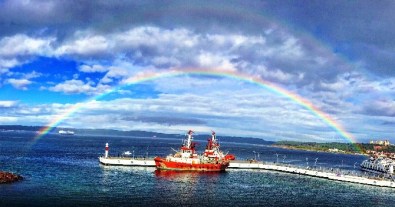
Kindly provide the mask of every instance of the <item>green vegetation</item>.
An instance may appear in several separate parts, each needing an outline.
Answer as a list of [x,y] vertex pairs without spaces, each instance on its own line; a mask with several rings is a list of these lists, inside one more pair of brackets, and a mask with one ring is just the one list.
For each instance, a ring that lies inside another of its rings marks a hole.
[[[306,142],[284,141],[279,141],[274,144],[274,146],[284,147],[294,149],[308,150],[317,151],[324,151],[329,152],[331,148],[332,149],[336,149],[341,153],[367,153],[367,151],[372,150],[370,151],[375,150],[374,148],[375,144],[361,143],[340,143],[336,142],[326,143]],[[380,145],[381,149],[376,149],[376,151],[381,151],[385,152],[394,153],[395,151],[395,146],[381,146]]]

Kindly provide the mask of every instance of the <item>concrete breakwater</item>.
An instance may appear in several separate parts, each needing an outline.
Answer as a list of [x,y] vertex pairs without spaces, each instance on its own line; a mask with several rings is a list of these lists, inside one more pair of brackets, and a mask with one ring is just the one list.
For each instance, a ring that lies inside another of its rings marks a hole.
[[23,177],[19,175],[14,174],[9,172],[4,172],[0,171],[0,184],[10,183],[18,181],[23,179]]
[[[346,173],[339,171],[335,169],[329,170],[306,168],[291,165],[287,165],[276,163],[268,163],[260,161],[249,161],[235,160],[230,162],[228,169],[232,170],[243,169],[257,169],[282,172],[314,177],[338,181],[345,182],[355,183],[374,186],[395,188],[395,181],[391,179],[387,179],[375,177],[370,177],[358,175],[350,173]],[[107,157],[109,158],[100,157],[100,163],[106,165],[138,166],[147,167],[155,167],[155,163],[152,158],[144,159],[138,159],[118,157]]]
[[230,169],[259,169],[266,170],[283,172],[302,175],[321,178],[338,181],[345,182],[355,183],[367,185],[395,188],[395,182],[394,180],[375,177],[371,177],[361,176],[343,173],[339,171],[334,170],[328,171],[317,169],[304,168],[290,165],[273,164],[269,163],[262,162],[244,161],[232,161],[229,166]]

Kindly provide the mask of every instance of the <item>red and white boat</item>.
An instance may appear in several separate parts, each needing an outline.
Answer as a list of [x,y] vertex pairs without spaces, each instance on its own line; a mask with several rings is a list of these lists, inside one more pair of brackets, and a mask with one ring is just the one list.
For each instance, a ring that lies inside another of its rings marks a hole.
[[235,160],[235,156],[232,154],[225,154],[221,151],[219,150],[220,146],[216,137],[216,135],[214,131],[212,131],[212,137],[207,140],[208,142],[205,150],[203,154],[204,157],[209,160],[227,160],[225,161]]
[[193,138],[192,135],[194,131],[190,130],[189,131],[179,151],[178,151],[173,155],[172,153],[165,158],[157,157],[154,159],[156,167],[159,170],[189,171],[198,171],[215,172],[224,171],[229,165],[229,160],[226,160],[221,157],[215,157],[203,155],[198,155],[195,150],[196,144],[192,142]]

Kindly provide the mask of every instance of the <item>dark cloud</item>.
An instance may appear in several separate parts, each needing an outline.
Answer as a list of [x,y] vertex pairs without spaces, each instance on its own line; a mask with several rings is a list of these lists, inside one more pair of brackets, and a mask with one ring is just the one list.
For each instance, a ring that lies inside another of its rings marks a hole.
[[[186,28],[193,33],[200,34],[222,34],[261,35],[268,31],[276,31],[275,35],[271,35],[265,44],[270,47],[279,45],[286,40],[288,32],[297,36],[306,31],[323,41],[330,43],[334,53],[347,57],[352,61],[360,61],[370,70],[380,74],[395,74],[392,66],[395,60],[392,49],[395,44],[393,37],[395,33],[394,25],[393,3],[384,1],[379,2],[361,1],[355,2],[333,1],[326,2],[316,1],[307,2],[284,1],[280,2],[270,1],[253,2],[235,1],[218,1],[209,3],[198,1],[160,1],[123,1],[109,2],[104,0],[94,1],[31,1],[3,1],[0,5],[0,36],[24,33],[33,36],[56,36],[57,41],[52,43],[54,47],[69,39],[73,39],[76,31],[90,31],[94,34],[100,34],[104,35],[127,30],[144,25],[152,26],[171,30],[175,28]],[[278,55],[271,57],[262,57],[261,52],[268,48],[262,47],[241,46],[229,54],[233,56],[233,62],[241,59],[253,65],[265,65],[270,69],[274,68],[293,75],[303,72],[305,76],[298,84],[309,84],[311,80],[323,79],[327,81],[334,81],[338,74],[351,69],[346,63],[337,60],[335,56],[319,49],[315,46],[310,46],[308,42],[299,42],[302,46],[302,51],[306,52],[305,57],[296,60]],[[120,52],[139,65],[147,66],[152,63],[148,60],[163,54],[161,48],[143,45],[123,50]],[[195,54],[182,49],[182,55],[166,52],[184,64],[180,65],[170,61],[154,64],[161,68],[180,66],[194,67],[199,65],[187,59]],[[329,58],[328,64],[319,65],[312,56]],[[89,53],[79,55],[85,58],[104,58],[98,53],[93,54]],[[146,59],[136,57],[136,50],[138,55]],[[217,48],[208,46],[213,51]],[[218,49],[226,48],[227,44]],[[202,45],[203,49],[208,45]]]
[[376,116],[382,116],[395,117],[395,112],[390,110],[388,110],[385,108],[378,108],[370,107],[366,107],[364,111],[366,114]]
[[[92,30],[101,33],[115,32],[129,29],[136,26],[147,25],[156,26],[171,29],[179,27],[187,28],[194,32],[203,33],[209,33],[214,31],[218,33],[236,32],[242,34],[261,34],[268,30],[275,28],[283,28],[296,31],[295,34],[302,31],[312,34],[321,41],[331,45],[333,52],[346,57],[351,61],[362,61],[370,71],[383,75],[395,75],[394,65],[395,31],[395,15],[394,11],[395,5],[393,1],[325,1],[283,1],[279,2],[275,1],[248,2],[242,1],[217,1],[208,3],[200,1],[160,1],[119,1],[111,2],[103,0],[93,1],[86,0],[76,1],[16,1],[10,0],[0,2],[0,36],[7,36],[19,33],[24,33],[41,36],[47,34],[56,35],[59,40],[69,36],[78,30]],[[292,68],[280,60],[273,60],[273,66],[284,67],[286,71]],[[146,53],[152,53],[148,49]]]
[[395,37],[395,12],[394,14],[395,5],[395,1],[344,1],[336,0],[334,1],[309,1],[308,3],[303,1],[283,1],[280,3],[274,1],[268,2],[271,9],[267,11],[276,17],[275,18],[282,19],[287,22],[291,22],[295,30],[301,30],[313,35],[321,41],[330,45],[333,52],[353,62],[362,62],[367,69],[378,75],[395,75],[393,68],[395,64],[394,54],[395,42],[394,35]]
[[132,26],[149,25],[154,25],[169,28],[173,28],[178,26],[187,27],[202,31],[213,29],[217,30],[223,28],[231,29],[240,31],[240,25],[248,25],[251,31],[255,31],[265,22],[259,21],[259,25],[254,24],[256,20],[250,13],[258,12],[262,5],[261,3],[254,3],[251,8],[251,3],[233,1],[204,3],[200,1],[190,1],[186,3],[182,1],[120,1],[110,2],[105,0],[91,1],[87,0],[75,1],[16,1],[10,0],[0,3],[0,26],[2,35],[8,35],[16,33],[24,33],[28,32],[35,33],[39,31],[44,32],[52,32],[62,35],[72,33],[76,29],[85,29],[89,28],[95,30],[105,32],[128,29]]
[[380,124],[384,125],[389,126],[387,125],[391,126],[395,126],[395,122],[387,121],[385,121]]
[[395,101],[387,100],[377,100],[375,101],[374,101],[365,105],[363,109],[363,112],[366,114],[374,116],[380,116],[395,117]]

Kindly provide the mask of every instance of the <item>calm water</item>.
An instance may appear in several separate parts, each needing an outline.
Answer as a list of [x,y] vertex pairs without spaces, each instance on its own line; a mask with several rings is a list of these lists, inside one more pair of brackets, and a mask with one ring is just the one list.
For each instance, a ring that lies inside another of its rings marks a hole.
[[[159,173],[153,168],[119,167],[111,167],[99,165],[97,158],[104,152],[104,143],[109,142],[111,155],[116,155],[125,151],[135,151],[135,155],[145,156],[148,148],[149,156],[171,154],[171,147],[176,148],[181,144],[181,139],[166,139],[129,137],[67,136],[49,135],[36,142],[32,142],[33,133],[0,132],[0,170],[18,173],[25,177],[24,181],[8,185],[0,185],[0,206],[7,206],[160,206],[305,206],[395,206],[395,189],[382,188],[348,183],[330,181],[322,179],[262,170],[229,170],[224,173]],[[240,159],[248,159],[256,156],[263,160],[273,162],[278,161],[302,166],[333,167],[345,170],[354,170],[354,164],[365,160],[363,156],[333,154],[301,151],[295,151],[264,146],[259,146],[246,144],[222,143],[222,150],[232,152]],[[200,150],[205,144],[197,145]]]

